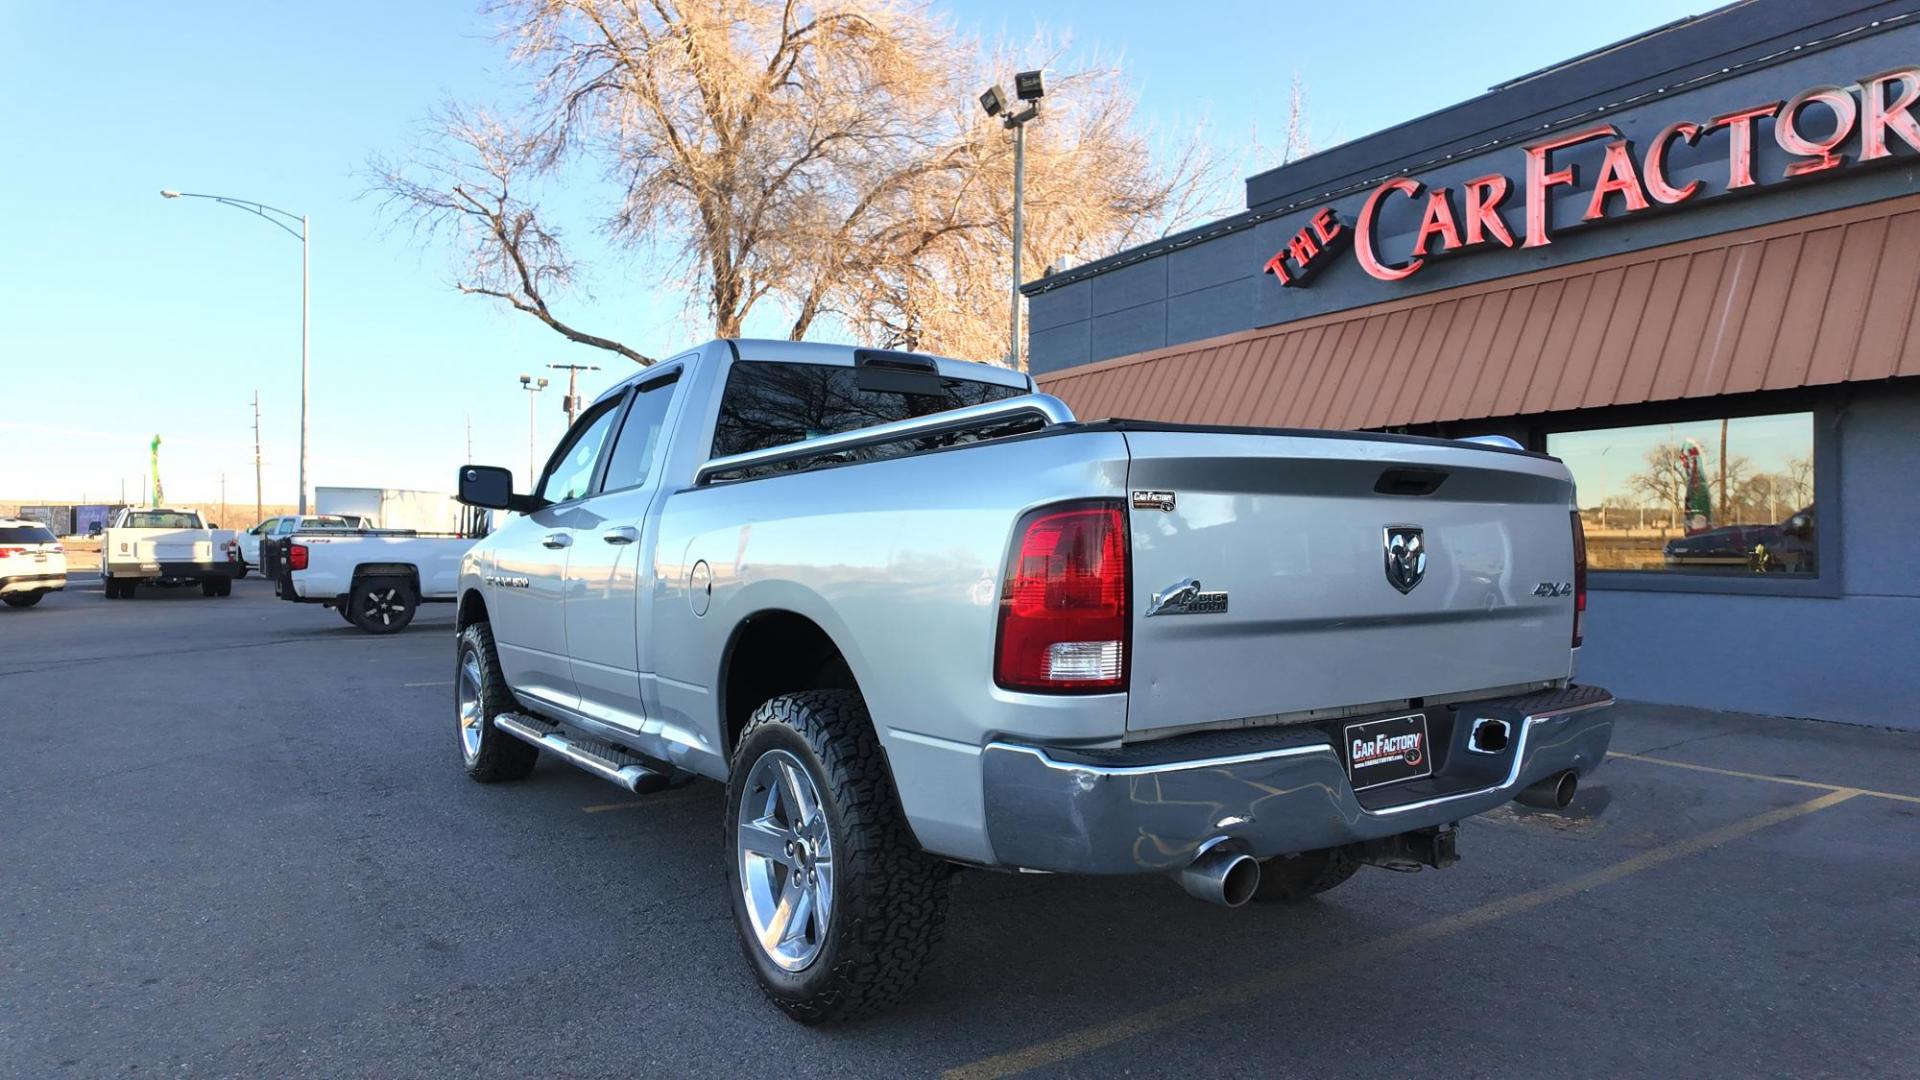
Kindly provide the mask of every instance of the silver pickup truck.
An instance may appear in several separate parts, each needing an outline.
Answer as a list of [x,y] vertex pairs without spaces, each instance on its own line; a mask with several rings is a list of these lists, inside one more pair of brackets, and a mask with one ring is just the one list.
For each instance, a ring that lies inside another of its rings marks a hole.
[[1569,472],[1558,460],[1509,444],[1338,432],[1204,428],[1121,420],[1081,422],[1018,371],[904,353],[744,339],[712,342],[634,375],[586,409],[524,495],[504,468],[464,467],[461,501],[515,513],[466,555],[459,580],[456,725],[466,772],[481,783],[526,778],[542,751],[641,794],[696,776],[726,783],[727,892],[747,958],[771,1000],[801,1022],[835,1021],[888,1006],[910,990],[941,932],[953,868],[1172,876],[1193,894],[1220,904],[1297,900],[1342,883],[1362,865],[1443,867],[1455,859],[1455,823],[1515,799],[1562,806],[1608,750],[1607,692],[1573,684],[1585,599],[1584,543]]

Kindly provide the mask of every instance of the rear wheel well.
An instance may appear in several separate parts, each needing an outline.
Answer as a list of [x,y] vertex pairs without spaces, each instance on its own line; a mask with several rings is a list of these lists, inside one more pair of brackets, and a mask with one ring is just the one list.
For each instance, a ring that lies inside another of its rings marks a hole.
[[812,619],[787,611],[759,612],[740,623],[727,650],[720,682],[726,753],[730,756],[752,713],[764,702],[781,695],[805,690],[836,689],[859,691],[849,665],[831,638]]
[[409,582],[417,595],[419,591],[419,578],[417,565],[404,563],[364,563],[356,566],[351,583],[356,586],[365,579],[377,577],[383,578],[396,577]]

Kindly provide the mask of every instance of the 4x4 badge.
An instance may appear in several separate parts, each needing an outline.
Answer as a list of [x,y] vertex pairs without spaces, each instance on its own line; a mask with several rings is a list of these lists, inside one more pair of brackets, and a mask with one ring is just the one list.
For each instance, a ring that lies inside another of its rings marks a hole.
[[1153,594],[1145,617],[1165,615],[1222,614],[1228,611],[1228,593],[1224,591],[1203,591],[1198,579],[1189,578]]
[[1409,525],[1389,525],[1382,530],[1385,553],[1385,574],[1390,584],[1403,594],[1408,593],[1423,580],[1427,560],[1422,528]]

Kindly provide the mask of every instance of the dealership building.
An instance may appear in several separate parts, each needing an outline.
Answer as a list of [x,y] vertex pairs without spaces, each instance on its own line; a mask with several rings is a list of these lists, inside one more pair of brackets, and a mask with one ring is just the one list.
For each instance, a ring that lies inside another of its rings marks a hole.
[[1920,1],[1748,0],[1512,80],[1476,98],[1248,178],[1245,212],[1028,283],[1030,371],[1082,417],[1122,416],[1208,425],[1355,429],[1445,436],[1504,435],[1564,459],[1575,475],[1593,570],[1581,677],[1637,700],[1920,729],[1920,447]]

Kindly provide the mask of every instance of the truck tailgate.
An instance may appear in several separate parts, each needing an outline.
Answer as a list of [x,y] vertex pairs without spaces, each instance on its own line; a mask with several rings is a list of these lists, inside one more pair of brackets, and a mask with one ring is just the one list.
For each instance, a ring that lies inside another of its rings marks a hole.
[[[1133,598],[1128,730],[1146,731],[1301,714],[1363,713],[1379,703],[1520,686],[1569,677],[1573,619],[1572,484],[1564,465],[1547,457],[1459,444],[1334,433],[1254,433],[1154,428],[1128,431]],[[1404,592],[1389,574],[1389,533],[1405,545],[1415,529],[1425,553],[1423,573]],[[1199,594],[1152,613],[1154,599],[1196,579]],[[1153,509],[1149,492],[1172,493],[1172,510]]]
[[143,557],[162,562],[209,562],[214,560],[213,544],[206,532],[187,530],[145,533],[141,538],[140,549]]

